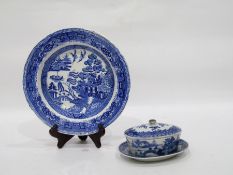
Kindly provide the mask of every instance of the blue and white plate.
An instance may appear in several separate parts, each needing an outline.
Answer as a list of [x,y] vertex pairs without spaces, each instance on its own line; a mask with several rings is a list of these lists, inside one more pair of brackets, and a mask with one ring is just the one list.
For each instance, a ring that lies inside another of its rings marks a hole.
[[177,149],[174,151],[166,155],[149,156],[145,156],[143,157],[134,155],[130,152],[129,147],[127,142],[123,142],[123,143],[119,145],[119,150],[121,154],[122,155],[128,158],[134,159],[134,160],[150,162],[151,161],[160,161],[168,159],[181,154],[188,148],[188,143],[185,141],[181,139],[180,138]]
[[58,125],[58,130],[63,133],[67,134],[84,135],[92,134],[98,131],[98,124],[102,124],[105,128],[112,123],[120,114],[124,108],[128,98],[130,87],[130,81],[128,69],[123,57],[115,46],[103,37],[93,32],[77,28],[71,28],[58,31],[49,35],[37,44],[31,52],[27,60],[24,70],[23,86],[26,98],[31,108],[41,120],[49,126]]

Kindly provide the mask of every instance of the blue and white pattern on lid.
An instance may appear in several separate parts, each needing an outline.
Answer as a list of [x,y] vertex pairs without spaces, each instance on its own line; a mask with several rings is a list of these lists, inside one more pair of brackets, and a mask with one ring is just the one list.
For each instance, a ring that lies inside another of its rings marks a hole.
[[58,125],[60,132],[68,134],[87,135],[97,132],[99,123],[106,127],[116,119],[124,108],[127,102],[130,86],[130,81],[128,69],[123,57],[115,46],[102,36],[86,30],[77,28],[71,28],[58,31],[48,36],[39,43],[35,47],[30,54],[24,69],[24,78],[23,82],[25,95],[30,106],[35,112],[39,118],[49,126]]
[[135,127],[129,128],[129,129],[125,131],[125,135],[129,137],[146,138],[155,137],[159,137],[171,135],[177,134],[181,132],[181,128],[177,127],[177,126],[161,123],[156,123],[156,121],[154,120],[150,120],[149,124],[143,124]]

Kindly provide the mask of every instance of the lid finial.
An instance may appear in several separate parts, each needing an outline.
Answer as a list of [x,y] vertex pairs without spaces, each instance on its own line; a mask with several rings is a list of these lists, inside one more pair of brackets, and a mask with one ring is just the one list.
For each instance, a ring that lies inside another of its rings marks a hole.
[[155,125],[157,123],[155,119],[150,119],[149,122],[150,125]]

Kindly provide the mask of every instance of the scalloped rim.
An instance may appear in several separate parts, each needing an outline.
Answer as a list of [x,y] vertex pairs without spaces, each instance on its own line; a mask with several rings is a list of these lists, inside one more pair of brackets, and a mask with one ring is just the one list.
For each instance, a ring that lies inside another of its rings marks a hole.
[[[45,37],[38,43],[34,46],[28,57],[24,67],[23,74],[23,79],[22,84],[23,82],[23,88],[24,94],[29,105],[29,106],[34,112],[41,121],[47,125],[47,126],[52,127],[52,125],[51,125],[45,121],[43,119],[40,115],[36,110],[33,105],[29,99],[26,89],[26,72],[30,59],[36,48],[48,40],[54,35],[59,33],[71,31],[83,31],[87,33],[90,33],[101,39],[105,40],[110,46],[114,48],[114,50],[119,56],[120,57],[123,64],[126,69],[126,71],[125,71],[128,84],[126,85],[128,86],[124,100],[120,108],[116,114],[109,122],[104,124],[105,129],[107,127],[117,119],[124,109],[127,103],[129,96],[131,85],[130,79],[129,70],[128,66],[123,56],[120,52],[118,48],[116,46],[103,36],[100,35],[93,31],[84,29],[82,28],[65,28],[60,30],[59,30],[50,34]],[[99,129],[91,131],[87,133],[77,132],[66,132],[58,129],[58,131],[65,134],[80,135],[86,135],[93,134],[99,131],[97,130]]]

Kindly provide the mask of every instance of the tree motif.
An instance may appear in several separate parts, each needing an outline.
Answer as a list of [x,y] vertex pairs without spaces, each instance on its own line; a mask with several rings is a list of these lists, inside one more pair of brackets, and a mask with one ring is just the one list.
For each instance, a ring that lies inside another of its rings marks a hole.
[[83,63],[87,66],[82,69],[83,72],[79,73],[78,75],[79,79],[78,82],[78,86],[77,86],[73,88],[77,91],[81,91],[89,97],[95,97],[103,99],[104,97],[104,92],[100,91],[97,90],[97,88],[102,82],[102,77],[104,72],[106,72],[107,71],[103,68],[102,63],[100,60],[98,60],[96,55],[92,54],[91,53],[88,57],[88,60],[87,60]]
[[80,99],[84,100],[82,101],[87,101],[86,108],[85,106],[82,112],[84,114],[86,110],[89,105],[93,102],[94,98],[97,98],[102,99],[106,98],[106,94],[102,91],[98,90],[98,86],[101,85],[103,76],[106,74],[106,70],[103,68],[102,63],[97,57],[95,54],[90,54],[89,56],[88,54],[88,58],[84,63],[85,67],[83,69],[82,67],[82,72],[70,72],[67,81],[67,83],[69,87],[69,91],[74,94],[76,94],[77,98],[72,101],[72,103],[79,104],[80,104]]
[[165,155],[169,153],[175,149],[177,144],[177,140],[173,137],[165,139],[164,147],[163,151],[162,151]]
[[58,90],[61,92],[65,91],[64,90],[64,88],[61,82],[58,82]]
[[57,96],[57,88],[53,82],[52,81],[49,85],[49,86],[48,90],[50,95],[52,98],[56,98]]

